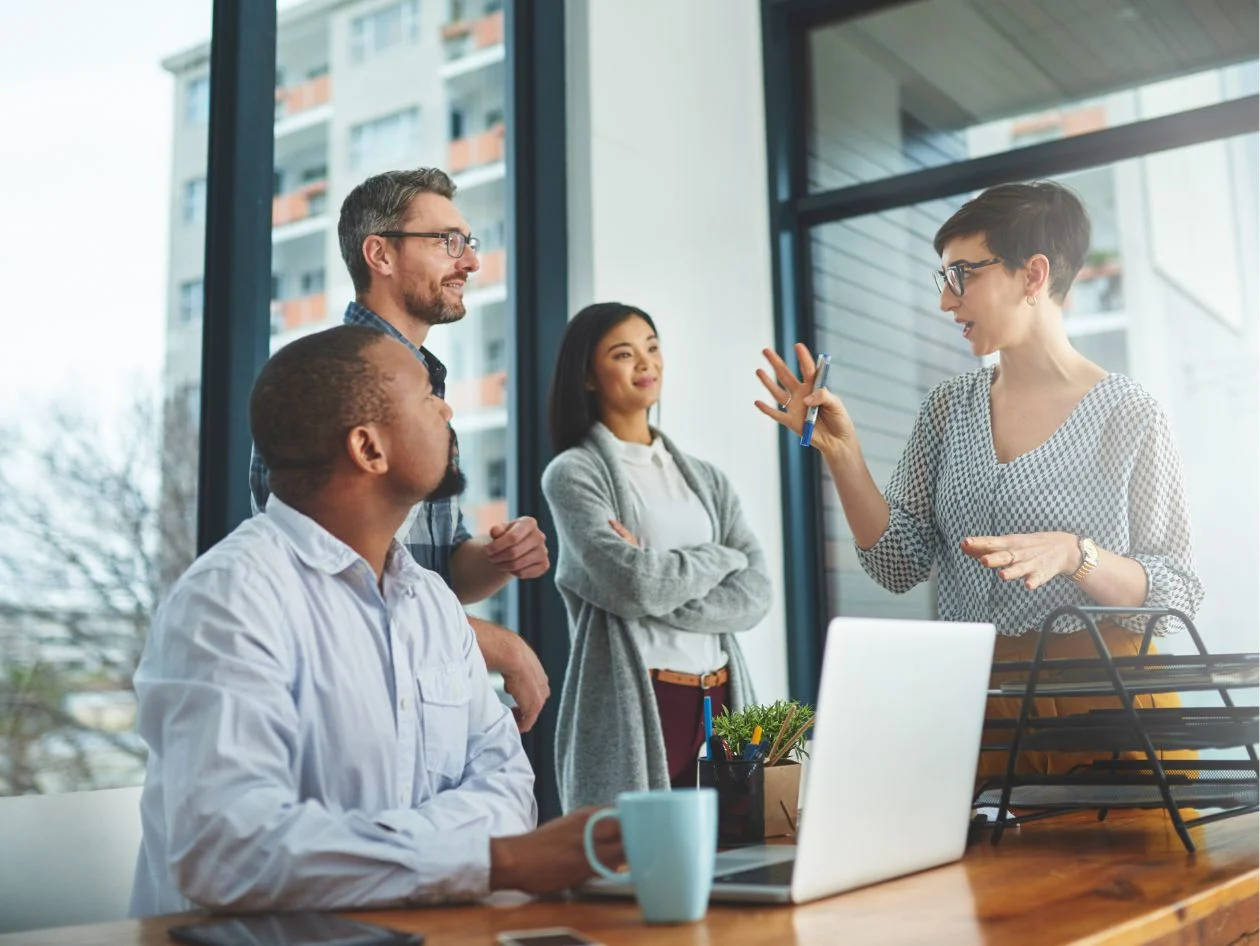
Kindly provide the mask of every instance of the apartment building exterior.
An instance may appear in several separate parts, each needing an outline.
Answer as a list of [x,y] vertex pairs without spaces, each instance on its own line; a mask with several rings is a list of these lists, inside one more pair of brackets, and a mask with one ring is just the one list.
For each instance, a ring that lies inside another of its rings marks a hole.
[[[474,535],[506,517],[506,371],[509,364],[506,271],[504,15],[501,0],[309,0],[281,12],[278,21],[272,255],[271,350],[303,334],[338,324],[354,290],[341,258],[336,232],[338,210],[348,191],[371,174],[394,168],[439,165],[455,178],[459,207],[482,242],[481,267],[464,298],[469,312],[462,322],[439,328],[430,344],[449,369],[448,393],[461,443],[461,457],[470,485],[463,509]],[[168,409],[185,409],[190,420],[198,416],[204,256],[205,178],[209,106],[209,42],[171,55],[162,64],[175,78],[165,380]],[[501,596],[481,609],[484,616],[502,620],[504,604]]]

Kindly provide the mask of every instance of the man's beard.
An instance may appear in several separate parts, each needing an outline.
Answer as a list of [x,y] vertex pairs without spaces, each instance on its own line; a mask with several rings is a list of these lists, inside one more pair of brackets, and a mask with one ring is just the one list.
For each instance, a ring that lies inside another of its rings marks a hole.
[[434,490],[426,497],[426,501],[435,501],[445,499],[462,494],[466,486],[466,478],[459,468],[458,461],[458,443],[456,434],[453,427],[450,431],[450,445],[448,453],[448,466],[442,479]]
[[403,298],[405,310],[410,316],[431,326],[453,323],[463,318],[466,313],[466,308],[462,300],[457,303],[450,303],[446,299],[440,287],[436,298],[427,299],[418,292],[410,290],[404,291]]

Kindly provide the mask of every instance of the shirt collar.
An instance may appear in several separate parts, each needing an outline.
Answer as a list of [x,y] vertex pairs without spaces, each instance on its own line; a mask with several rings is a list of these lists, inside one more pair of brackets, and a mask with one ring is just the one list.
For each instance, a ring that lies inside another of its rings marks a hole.
[[348,303],[343,319],[344,324],[361,325],[387,334],[405,344],[426,367],[430,375],[430,381],[435,393],[438,397],[445,397],[446,366],[426,348],[422,346],[418,348],[391,324],[372,310],[353,300]]
[[[314,520],[285,503],[273,494],[269,499],[263,512],[285,538],[297,557],[310,568],[332,575],[339,574],[359,562],[368,565],[361,555]],[[418,576],[412,571],[420,568],[401,544],[395,538],[391,542],[386,558],[385,573],[402,584],[410,584]]]
[[663,464],[668,462],[671,458],[660,435],[656,431],[652,431],[653,437],[651,445],[625,442],[614,436],[602,422],[596,422],[610,437],[614,454],[624,462],[636,465],[648,465],[655,457]]

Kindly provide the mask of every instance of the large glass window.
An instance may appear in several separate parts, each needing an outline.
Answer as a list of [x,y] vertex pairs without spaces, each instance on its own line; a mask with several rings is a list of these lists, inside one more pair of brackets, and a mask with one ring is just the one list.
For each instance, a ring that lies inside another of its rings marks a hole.
[[[453,407],[461,459],[469,484],[462,506],[469,531],[478,535],[510,515],[502,485],[511,454],[506,439],[506,389],[508,345],[505,224],[506,204],[503,123],[506,78],[503,63],[502,13],[467,4],[457,19],[443,20],[446,4],[396,3],[382,6],[377,0],[361,0],[313,10],[300,5],[281,12],[277,43],[278,101],[285,103],[275,127],[276,195],[273,202],[273,350],[302,334],[340,323],[354,293],[335,234],[340,206],[348,192],[368,176],[390,169],[437,165],[451,173],[457,185],[456,203],[482,241],[481,270],[470,282],[465,295],[467,315],[457,323],[435,327],[425,345],[448,366],[447,396]],[[507,621],[506,594],[468,608],[483,617]],[[468,122],[453,130],[448,119],[454,102],[466,103]],[[404,43],[415,45],[406,55],[376,55]],[[472,37],[454,56],[452,44]]]
[[420,137],[420,115],[418,107],[412,107],[354,126],[350,128],[349,162],[352,170],[360,171],[369,168],[388,168],[413,165],[412,159],[418,157]]
[[404,43],[416,43],[419,35],[419,0],[403,0],[375,10],[355,16],[350,23],[351,62],[356,64]]
[[204,224],[206,204],[206,178],[202,176],[185,181],[182,190],[181,217],[184,224]]
[[[925,0],[815,29],[810,36],[811,105],[807,155],[809,189],[843,192],[846,187],[935,166],[945,171],[955,163],[1241,98],[1257,91],[1256,4],[1172,5],[1139,2],[1093,4],[1087,12],[998,1]],[[1107,369],[1131,375],[1157,397],[1171,417],[1182,455],[1194,524],[1196,564],[1208,592],[1198,620],[1215,650],[1248,650],[1255,605],[1252,578],[1260,567],[1260,543],[1256,531],[1260,477],[1255,431],[1260,427],[1257,290],[1257,136],[1249,133],[1052,176],[1078,191],[1093,218],[1092,246],[1065,305],[1066,328],[1077,348]],[[979,366],[940,303],[930,273],[940,265],[930,244],[935,231],[973,191],[870,213],[816,225],[810,233],[814,327],[818,349],[833,354],[832,384],[854,415],[876,481],[885,485],[903,449],[921,400],[942,379]],[[845,518],[824,475],[826,605],[829,613],[932,617],[936,613],[933,582],[896,597],[867,578],[857,560]],[[1007,180],[1026,179],[1014,154]]]
[[[891,4],[881,12],[814,29],[809,36],[811,81],[808,140],[808,174],[810,190],[828,190],[1122,124],[1235,97],[1219,83],[1218,66],[1255,58],[1259,21],[1255,2],[1173,4],[1142,0],[1047,4],[1019,4],[1006,0],[929,0]],[[1115,98],[1114,93],[1144,87],[1143,101]],[[1163,87],[1162,81],[1183,76],[1179,88]]]
[[[134,732],[135,701],[131,682],[154,608],[171,580],[193,559],[197,454],[195,429],[200,390],[201,284],[209,66],[205,55],[187,57],[178,73],[163,58],[210,31],[211,2],[136,1],[121,18],[116,7],[83,1],[60,5],[0,4],[0,35],[10,38],[0,70],[0,101],[5,102],[5,146],[0,149],[0,170],[8,184],[0,227],[0,280],[7,303],[0,313],[0,639],[0,795],[64,792],[140,784],[144,771],[144,747]],[[84,219],[92,237],[72,235]]]

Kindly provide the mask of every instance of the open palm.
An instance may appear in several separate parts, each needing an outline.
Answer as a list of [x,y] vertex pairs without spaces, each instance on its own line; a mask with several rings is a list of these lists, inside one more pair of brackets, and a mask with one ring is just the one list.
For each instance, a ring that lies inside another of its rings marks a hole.
[[774,402],[770,405],[758,400],[754,404],[762,413],[799,435],[803,430],[805,415],[809,407],[817,403],[819,411],[811,444],[825,455],[832,455],[856,443],[856,432],[851,418],[840,399],[825,388],[816,393],[811,393],[816,367],[815,359],[804,344],[797,343],[794,348],[801,370],[799,378],[789,369],[783,359],[771,349],[764,349],[763,353],[774,372],[773,378],[763,369],[757,369],[757,376]]

